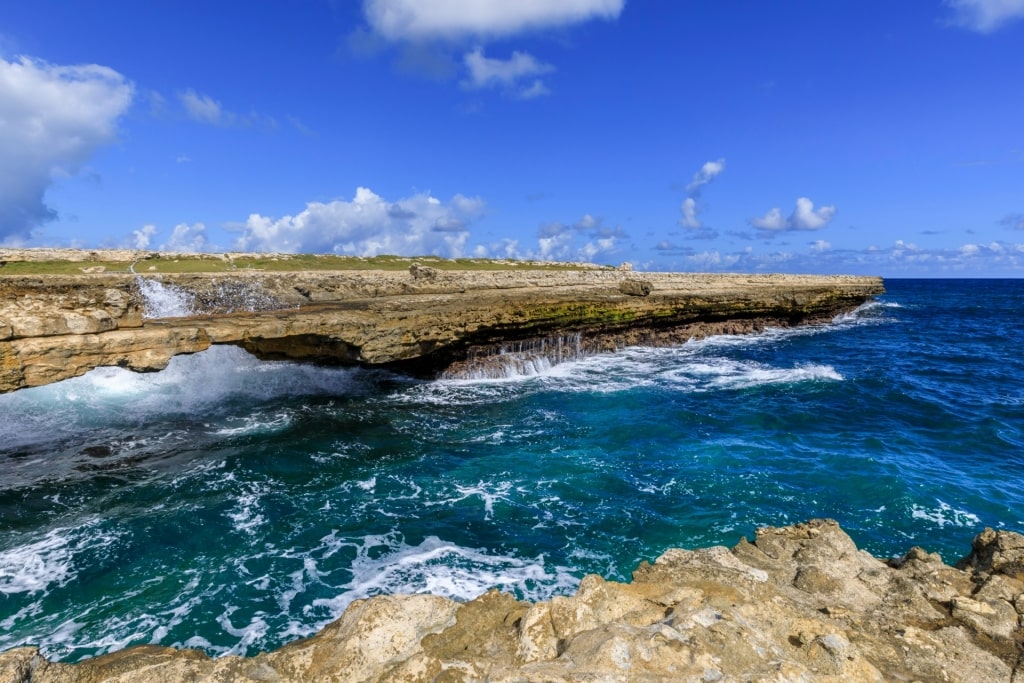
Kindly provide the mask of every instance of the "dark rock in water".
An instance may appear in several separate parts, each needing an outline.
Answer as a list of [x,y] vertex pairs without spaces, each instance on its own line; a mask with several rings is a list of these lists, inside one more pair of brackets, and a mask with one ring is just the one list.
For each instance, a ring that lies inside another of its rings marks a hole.
[[0,654],[0,683],[89,683],[191,681],[251,682],[350,681],[546,681],[796,681],[863,682],[899,681],[1018,682],[1024,639],[1019,613],[1024,613],[1024,581],[1015,574],[1024,535],[988,529],[975,539],[974,551],[959,569],[945,565],[937,555],[916,547],[890,565],[860,550],[833,520],[814,520],[805,524],[758,529],[752,543],[743,538],[734,548],[672,549],[635,570],[632,583],[611,582],[593,574],[583,579],[576,594],[533,604],[493,591],[464,604],[431,595],[394,595],[354,601],[339,619],[314,636],[252,658],[228,657],[212,660],[201,652],[150,646],[134,647],[74,664],[50,663],[29,646]]
[[88,446],[82,449],[81,453],[88,456],[96,458],[109,457],[113,451],[109,445],[96,445],[94,446]]

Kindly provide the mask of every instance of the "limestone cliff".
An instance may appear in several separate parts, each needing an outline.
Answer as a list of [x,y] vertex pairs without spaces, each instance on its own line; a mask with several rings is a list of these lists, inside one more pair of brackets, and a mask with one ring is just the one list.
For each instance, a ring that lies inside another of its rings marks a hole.
[[759,529],[752,544],[743,538],[734,548],[674,549],[636,570],[631,583],[608,582],[595,575],[584,577],[576,595],[533,604],[493,591],[464,604],[430,595],[381,596],[354,602],[339,619],[314,636],[252,658],[226,657],[213,660],[196,651],[147,646],[130,648],[73,665],[47,662],[33,647],[0,653],[0,683],[105,683],[197,681],[239,682],[484,681],[506,682],[615,681],[917,681],[1014,682],[1024,676],[1021,617],[1024,612],[1024,535],[987,529],[975,539],[970,555],[953,568],[917,546],[901,558],[883,562],[858,549],[833,520],[816,520],[788,527]]
[[[415,265],[404,271],[267,272],[251,271],[136,276],[131,273],[84,273],[73,275],[5,275],[0,270],[0,393],[80,375],[97,366],[115,365],[141,371],[161,370],[175,354],[199,352],[213,344],[236,344],[261,357],[297,359],[392,367],[426,376],[489,373],[496,355],[514,348],[522,354],[543,353],[570,337],[574,353],[588,353],[630,344],[672,343],[713,333],[754,331],[769,325],[785,326],[831,319],[883,291],[881,279],[868,277],[649,273],[589,269],[444,271]],[[189,316],[148,318],[142,288],[157,280],[189,301]]]

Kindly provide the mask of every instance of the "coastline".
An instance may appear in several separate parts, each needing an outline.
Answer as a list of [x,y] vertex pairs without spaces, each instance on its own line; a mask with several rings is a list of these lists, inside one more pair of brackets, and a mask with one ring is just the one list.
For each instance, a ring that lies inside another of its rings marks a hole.
[[0,683],[96,683],[204,680],[229,682],[270,681],[634,681],[638,680],[969,681],[1016,681],[1022,664],[1020,613],[1024,611],[1024,535],[987,529],[975,538],[970,554],[953,567],[917,546],[901,557],[884,562],[857,548],[835,521],[821,519],[785,527],[759,528],[752,543],[743,537],[734,548],[669,549],[652,563],[641,563],[629,583],[609,582],[594,574],[585,577],[575,595],[532,604],[493,590],[464,604],[432,595],[386,595],[353,602],[339,618],[314,636],[250,658],[231,656],[212,659],[200,651],[139,645],[74,664],[48,662],[31,646],[0,653]]
[[[739,333],[825,321],[852,309],[884,291],[881,278],[840,276],[649,273],[548,264],[511,269],[501,261],[475,265],[482,269],[448,270],[403,258],[400,270],[298,270],[162,273],[106,272],[106,267],[76,266],[81,274],[6,274],[0,268],[0,393],[78,376],[93,368],[112,365],[145,372],[163,369],[174,355],[199,352],[215,344],[235,344],[261,358],[299,360],[388,368],[424,377],[477,376],[506,372],[494,358],[523,363],[571,339],[575,354],[588,354],[630,345],[667,345],[714,334]],[[155,316],[148,310],[142,287],[148,285],[175,291],[190,303],[185,315]],[[112,252],[88,252],[84,261],[136,257]]]

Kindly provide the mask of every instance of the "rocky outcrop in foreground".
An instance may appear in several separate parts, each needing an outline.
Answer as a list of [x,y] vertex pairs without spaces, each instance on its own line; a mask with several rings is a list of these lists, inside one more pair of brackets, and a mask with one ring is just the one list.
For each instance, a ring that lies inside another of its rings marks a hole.
[[[529,363],[537,356],[558,360],[632,344],[676,343],[716,333],[734,333],[827,320],[883,292],[881,278],[833,276],[758,275],[717,275],[596,270],[554,270],[524,269],[448,271],[413,264],[405,271],[333,271],[196,273],[135,276],[131,273],[85,272],[74,275],[4,275],[0,269],[0,392],[46,384],[82,374],[95,367],[114,365],[140,371],[162,370],[174,355],[201,351],[213,344],[236,344],[264,359],[297,359],[394,368],[423,376],[501,376],[509,363]],[[169,315],[146,305],[154,293],[178,297],[184,308]]]
[[576,681],[943,681],[1012,682],[1024,679],[1021,616],[1024,611],[1024,535],[987,529],[975,539],[971,553],[954,568],[917,546],[900,559],[883,562],[860,550],[833,520],[816,520],[788,527],[758,529],[753,544],[744,539],[732,549],[668,550],[652,564],[642,564],[627,584],[606,581],[595,575],[584,577],[576,595],[530,605],[495,590],[464,604],[430,595],[392,595],[354,602],[340,618],[313,637],[252,658],[224,657],[213,661],[197,651],[146,646],[131,648],[76,664],[49,663],[32,647],[0,653],[0,683],[84,683],[201,681],[238,682],[476,681],[539,682]]

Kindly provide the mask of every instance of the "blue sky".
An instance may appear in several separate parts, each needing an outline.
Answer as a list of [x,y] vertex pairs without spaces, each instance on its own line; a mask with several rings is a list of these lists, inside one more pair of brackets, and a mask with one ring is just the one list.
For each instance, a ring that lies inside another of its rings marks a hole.
[[582,260],[655,270],[860,273],[899,276],[1024,276],[1024,0],[776,0],[312,0],[227,2],[35,1],[9,4],[0,16],[0,245],[416,254]]

